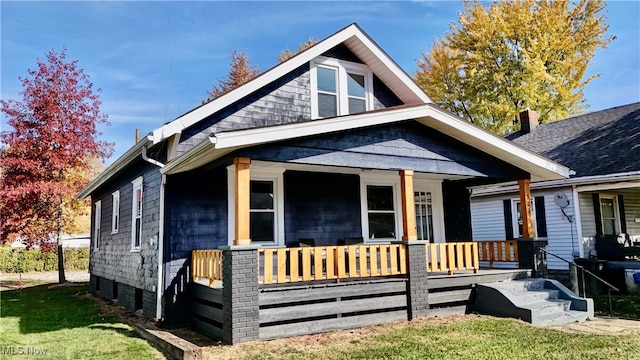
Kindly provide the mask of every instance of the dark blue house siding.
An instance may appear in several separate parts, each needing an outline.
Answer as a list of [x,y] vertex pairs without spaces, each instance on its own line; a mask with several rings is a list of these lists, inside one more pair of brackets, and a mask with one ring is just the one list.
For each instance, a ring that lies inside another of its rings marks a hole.
[[358,175],[291,171],[285,171],[284,176],[285,227],[285,240],[288,246],[296,246],[299,238],[313,238],[317,245],[334,245],[346,237],[361,237],[361,229],[359,179]]
[[191,250],[198,249],[212,249],[227,245],[228,231],[227,218],[228,214],[227,193],[227,176],[225,167],[221,167],[214,170],[203,171],[199,170],[170,176],[167,178],[165,199],[166,203],[165,212],[164,278],[163,315],[166,323],[173,325],[186,325],[185,321],[189,321],[189,299],[187,286],[190,280],[190,268]]
[[308,164],[366,168],[373,169],[404,169],[427,173],[511,179],[516,179],[527,175],[511,165],[483,153],[455,139],[412,121],[388,125],[372,127],[299,139],[276,144],[263,145],[239,151],[240,156],[245,156],[256,160],[275,161]]

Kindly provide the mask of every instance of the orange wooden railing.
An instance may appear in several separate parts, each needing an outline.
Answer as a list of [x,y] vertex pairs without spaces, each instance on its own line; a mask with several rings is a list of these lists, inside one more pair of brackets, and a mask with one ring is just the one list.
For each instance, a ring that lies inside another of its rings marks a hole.
[[342,279],[397,275],[406,275],[406,247],[402,244],[377,244],[375,245],[326,246],[294,248],[264,248],[258,249],[259,259],[259,284],[268,284],[293,283],[304,281],[331,280],[339,281]]
[[216,280],[221,281],[223,276],[222,271],[222,250],[192,250],[192,277],[195,282],[201,279],[208,279],[210,287]]
[[426,244],[427,272],[446,272],[450,275],[457,270],[473,270],[475,274],[479,268],[478,244],[474,242],[457,242],[453,243],[434,243]]
[[476,241],[479,245],[480,261],[489,261],[489,267],[492,268],[495,262],[518,262],[518,249],[516,240],[499,240],[495,241],[491,240],[487,241]]

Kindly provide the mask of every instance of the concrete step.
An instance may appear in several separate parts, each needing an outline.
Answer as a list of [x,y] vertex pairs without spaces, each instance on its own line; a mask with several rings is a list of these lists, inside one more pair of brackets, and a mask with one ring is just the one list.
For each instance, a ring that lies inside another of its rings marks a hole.
[[568,311],[570,310],[571,302],[570,300],[554,299],[547,299],[534,302],[517,304],[516,305],[522,308],[527,309],[534,310],[541,314],[559,312]]
[[513,292],[512,295],[516,298],[518,302],[523,303],[536,302],[534,301],[540,300],[553,299],[557,299],[559,295],[559,291],[552,289],[544,289],[540,290],[533,290],[517,292]]
[[545,326],[563,324],[574,322],[581,322],[586,321],[589,317],[587,312],[581,311],[569,310],[562,312],[558,313],[554,313],[544,314],[538,317],[538,321],[537,326]]

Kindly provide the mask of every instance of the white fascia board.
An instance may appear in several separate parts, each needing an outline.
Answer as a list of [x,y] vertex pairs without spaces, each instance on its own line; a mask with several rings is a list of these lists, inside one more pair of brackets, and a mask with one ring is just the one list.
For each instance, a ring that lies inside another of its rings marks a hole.
[[[605,190],[629,188],[640,187],[640,172],[623,173],[600,175],[579,177],[559,180],[533,182],[529,185],[532,190],[536,189],[557,188],[563,187],[576,186],[578,192]],[[518,185],[510,184],[506,184],[499,186],[486,186],[470,187],[471,191],[471,197],[476,197],[489,196],[519,191]]]
[[147,136],[142,139],[121,156],[109,166],[75,196],[79,199],[83,199],[88,196],[99,187],[107,181],[114,175],[123,169],[139,156],[142,156],[142,151],[143,147],[148,146],[154,142]]
[[156,144],[224,108],[236,102],[303,65],[308,63],[332,48],[352,38],[357,39],[403,83],[413,91],[415,97],[426,103],[431,103],[431,101],[421,88],[371,40],[357,26],[353,24],[281,64],[276,66],[247,83],[228,93],[181,116],[160,128],[153,131],[153,139]]
[[219,133],[213,135],[171,162],[161,170],[164,174],[195,168],[186,164],[197,159],[205,163],[221,156],[220,150],[228,149],[225,153],[244,147],[320,134],[354,129],[391,123],[406,120],[415,119],[448,135],[466,142],[469,145],[506,161],[512,160],[513,165],[543,178],[560,179],[568,177],[569,169],[516,145],[509,141],[476,126],[450,115],[430,104],[419,105],[319,120]]
[[553,180],[564,178],[568,178],[570,174],[569,168],[542,156],[499,136],[455,116],[437,107],[433,106],[431,116],[419,120],[424,124],[466,143],[478,149],[505,161],[532,174],[532,181]]

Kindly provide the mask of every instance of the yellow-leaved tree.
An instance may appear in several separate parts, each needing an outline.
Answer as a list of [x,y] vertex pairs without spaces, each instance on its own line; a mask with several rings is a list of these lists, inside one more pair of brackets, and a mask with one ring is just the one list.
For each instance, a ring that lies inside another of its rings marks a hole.
[[435,40],[428,54],[423,52],[414,76],[415,80],[436,103],[462,117],[495,133],[502,134],[520,129],[516,119],[519,113],[529,107],[540,114],[540,122],[544,123],[578,114],[587,108],[584,97],[584,87],[599,74],[586,75],[586,71],[598,49],[603,49],[615,38],[606,34],[608,29],[605,14],[605,3],[599,0],[559,1],[531,0],[517,0],[492,3],[486,7],[478,1],[464,1],[464,11],[459,14],[458,23],[453,23],[442,40]]

